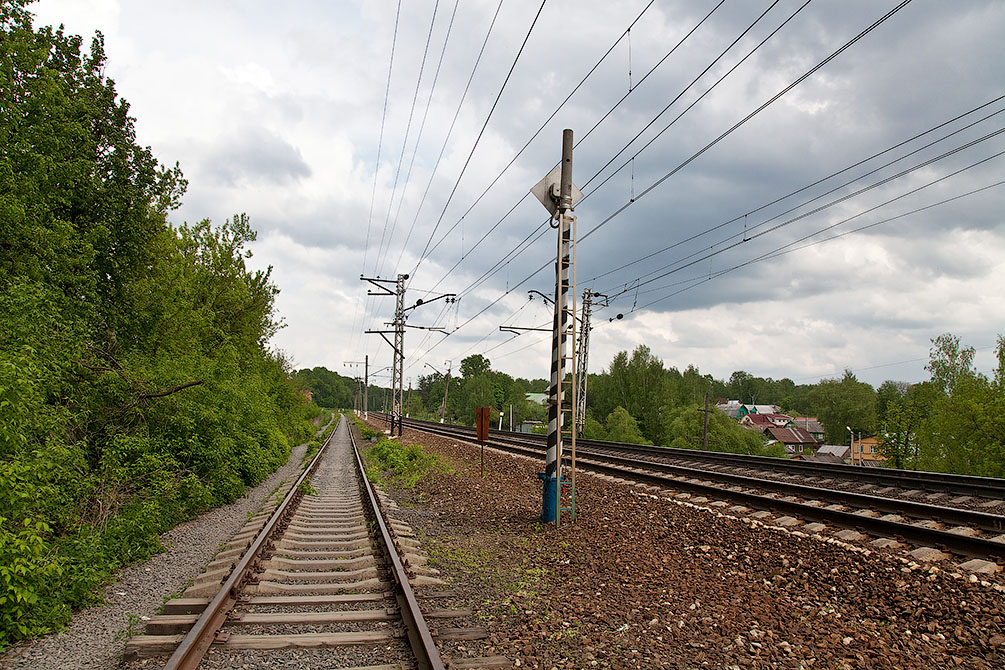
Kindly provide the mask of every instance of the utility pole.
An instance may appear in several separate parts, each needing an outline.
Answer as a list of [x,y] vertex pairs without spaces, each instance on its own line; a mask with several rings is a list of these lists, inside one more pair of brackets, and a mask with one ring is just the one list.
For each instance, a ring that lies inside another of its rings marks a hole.
[[[547,523],[555,520],[556,528],[560,524],[562,479],[561,467],[564,413],[572,413],[569,423],[572,453],[570,478],[572,519],[575,520],[575,445],[576,381],[575,358],[565,356],[567,328],[571,327],[573,340],[575,344],[575,218],[572,213],[575,204],[582,196],[572,182],[573,132],[567,128],[563,132],[562,157],[560,165],[530,190],[550,212],[555,222],[551,225],[558,230],[554,315],[552,338],[551,384],[549,390],[549,417],[545,472],[538,474],[543,483],[541,521]],[[566,360],[572,360],[571,407],[563,408]],[[571,311],[568,306],[570,287],[573,291]]]
[[709,395],[706,391],[705,396],[704,423],[703,434],[703,450],[707,451],[708,447],[708,426],[709,404]]
[[589,340],[592,327],[591,322],[593,305],[598,304],[604,307],[608,306],[608,296],[593,291],[588,288],[583,291],[583,301],[580,325],[579,344],[576,351],[577,357],[576,371],[577,375],[577,424],[581,434],[585,425],[587,397],[588,377]]
[[405,412],[405,416],[408,416],[408,412],[410,411],[410,401],[412,389],[411,378],[409,378],[408,393],[406,402],[404,406]]
[[440,424],[444,423],[445,419],[445,414],[451,374],[451,360],[446,361],[448,370],[445,381],[445,388],[443,400],[441,407],[441,411]]
[[357,387],[354,396],[354,412],[358,417],[360,414],[361,407],[360,398],[360,378],[358,374],[358,366],[363,365],[365,362],[355,361],[345,361],[344,366],[356,373],[353,378],[357,383]]
[[363,390],[363,412],[364,420],[368,419],[368,389],[369,383],[368,354],[365,357],[365,378]]
[[[409,278],[409,274],[399,273],[394,283],[388,279],[360,277],[361,281],[365,281],[377,287],[378,291],[369,290],[367,295],[396,296],[394,320],[386,324],[394,328],[390,331],[366,330],[367,334],[380,334],[393,350],[391,401],[390,424],[390,436],[401,436],[403,428],[404,406],[403,372],[404,368],[404,332],[406,325],[407,312],[421,305],[443,298],[448,302],[455,302],[455,294],[442,294],[431,300],[424,301],[420,299],[411,307],[405,308],[405,283]],[[393,333],[393,342],[386,336]],[[440,330],[434,327],[427,327],[431,330]],[[390,288],[393,284],[394,290]]]
[[[444,423],[446,405],[449,388],[452,361],[448,360],[445,363],[447,367],[447,372],[445,376],[445,389],[443,399],[441,406],[441,411],[440,424]],[[443,373],[435,367],[430,364],[426,363],[426,366],[432,369],[443,377]]]

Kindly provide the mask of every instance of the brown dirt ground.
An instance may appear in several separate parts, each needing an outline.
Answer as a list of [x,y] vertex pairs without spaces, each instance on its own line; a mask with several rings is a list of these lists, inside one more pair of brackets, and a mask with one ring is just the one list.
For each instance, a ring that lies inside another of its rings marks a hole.
[[578,486],[578,521],[557,529],[537,523],[541,501],[538,463],[485,449],[485,477],[480,476],[478,449],[471,445],[407,430],[403,440],[421,444],[447,462],[454,472],[432,475],[413,490],[390,490],[455,596],[448,604],[474,606],[476,621],[491,634],[484,642],[447,642],[444,656],[505,655],[521,668],[1005,668],[1005,595],[986,584],[926,566],[912,570],[894,553],[866,552],[723,516],[643,489],[580,474]]

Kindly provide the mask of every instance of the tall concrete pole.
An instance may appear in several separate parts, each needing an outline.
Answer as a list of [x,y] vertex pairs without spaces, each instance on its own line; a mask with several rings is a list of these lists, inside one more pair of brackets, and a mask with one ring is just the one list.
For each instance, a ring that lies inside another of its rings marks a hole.
[[365,372],[363,392],[363,413],[364,419],[368,419],[368,355],[365,355]]
[[549,419],[545,471],[543,475],[542,522],[558,522],[560,511],[560,462],[562,454],[562,384],[565,373],[565,359],[567,308],[569,283],[571,227],[573,131],[566,128],[563,132],[562,159],[558,198],[558,238],[554,310],[551,379],[549,394]]

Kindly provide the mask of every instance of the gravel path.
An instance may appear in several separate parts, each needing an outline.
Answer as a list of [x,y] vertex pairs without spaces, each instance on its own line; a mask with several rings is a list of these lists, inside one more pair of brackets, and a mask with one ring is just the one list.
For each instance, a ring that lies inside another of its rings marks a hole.
[[953,560],[928,565],[906,564],[898,554],[867,550],[761,525],[672,499],[663,494],[588,476],[579,477],[579,521],[559,530],[534,524],[540,508],[540,485],[535,475],[541,464],[485,450],[485,478],[479,476],[478,450],[451,440],[405,431],[404,440],[424,443],[452,464],[456,472],[424,481],[415,492],[392,492],[405,510],[412,503],[410,523],[423,538],[435,566],[457,592],[468,595],[490,637],[483,643],[466,642],[456,655],[502,654],[527,668],[799,668],[1005,668],[1005,610],[1000,579],[958,573]]
[[282,481],[289,481],[299,475],[306,444],[294,447],[287,463],[236,502],[213,510],[191,521],[180,524],[160,537],[167,550],[144,563],[124,568],[118,572],[118,581],[104,590],[106,604],[79,611],[63,632],[14,646],[0,658],[0,667],[30,670],[117,669],[130,625],[135,633],[143,632],[140,617],[156,615],[167,596],[181,592],[190,580],[200,575],[204,567],[219,550],[220,545],[236,533]]

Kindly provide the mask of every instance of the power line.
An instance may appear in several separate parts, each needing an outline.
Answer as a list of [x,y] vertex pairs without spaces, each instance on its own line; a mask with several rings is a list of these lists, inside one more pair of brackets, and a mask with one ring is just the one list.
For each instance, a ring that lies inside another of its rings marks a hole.
[[[378,260],[375,264],[375,274],[379,274],[383,266],[383,251],[385,236],[391,211],[393,209],[394,199],[410,132],[412,122],[430,45],[432,40],[433,31],[438,10],[439,0],[435,1],[430,24],[415,87],[408,117],[406,127],[391,193],[389,198],[387,211],[382,231],[381,240],[378,250]],[[404,199],[404,190],[407,186],[407,180],[400,199]],[[393,226],[390,234],[393,235]],[[387,242],[390,246],[390,238]]]
[[[797,240],[790,242],[762,255],[709,275],[701,284],[755,263],[782,255],[782,251],[799,243],[872,212],[884,206],[925,189],[1003,155],[1005,151],[1001,151],[985,158],[882,203],[820,229]],[[827,239],[808,244],[801,248],[832,240],[854,232],[858,232],[884,224],[985,191],[1003,184],[1004,180],[900,214]],[[696,284],[652,301],[637,309],[642,310],[695,287]],[[793,249],[783,253],[789,253],[798,249]]]
[[498,4],[477,56],[447,132],[438,156],[430,173],[430,177],[418,206],[398,259],[396,266],[400,266],[401,260],[422,209],[454,128],[464,102],[479,65],[489,39],[502,6],[504,0],[500,0]]
[[[816,186],[890,152],[1004,99],[1005,94],[913,136],[890,147],[858,161],[839,170],[724,222],[708,228],[691,236],[613,269],[596,275],[584,282],[589,283],[639,263],[736,222]],[[845,186],[905,158],[976,125],[1005,111],[1001,109],[956,130],[914,151],[883,165],[844,184]],[[824,194],[803,203],[802,207],[825,195]]]
[[[644,280],[640,277],[632,284],[635,289],[708,259],[775,231],[890,182],[997,136],[1005,132],[1004,127],[902,171],[894,175],[885,178],[773,226],[748,237],[746,230],[740,240],[720,249],[708,253],[685,264],[673,268],[669,265],[660,270],[648,273],[649,278]],[[884,205],[907,196],[960,172],[960,170],[937,180],[912,190],[885,203]],[[614,292],[614,288],[603,291],[614,297],[627,291]],[[731,235],[712,246],[714,247],[738,236],[737,235]],[[702,252],[698,251],[676,263],[691,259]],[[749,230],[753,230],[779,217],[773,217]],[[969,169],[981,163],[977,163],[963,169]],[[650,276],[657,272],[662,274]]]
[[[411,173],[423,134],[429,111],[439,77],[440,71],[449,41],[460,0],[455,0],[455,4],[448,24],[445,37],[432,82],[418,133],[406,176],[406,190],[409,183]],[[404,189],[399,201],[392,227],[392,236],[404,202]],[[401,254],[405,251],[405,245],[403,245]],[[396,266],[400,264],[400,254]],[[390,250],[390,242],[387,249]],[[411,232],[410,228],[409,237]]]
[[414,279],[418,269],[425,257],[430,244],[463,177],[492,116],[530,37],[547,0],[543,0],[540,5],[515,57],[473,145],[458,177],[446,201],[439,217],[414,268],[409,274]]
[[627,209],[664,183],[668,179],[673,176],[768,107],[846,50],[859,41],[911,2],[913,0],[903,0],[899,4],[842,46],[736,123],[687,159],[641,192],[581,237],[581,242],[615,218]]
[[[614,42],[579,82],[566,96],[482,192],[461,216],[429,250],[430,255],[439,246],[495,185],[558,113],[612,52],[654,3],[655,0],[650,1],[629,26]],[[497,223],[484,234],[471,248],[468,253],[474,250],[490,234],[495,230],[506,216],[505,215]],[[510,213],[528,195],[524,195],[511,209]],[[720,5],[726,0],[720,0]],[[456,265],[446,275],[458,266]]]
[[[573,90],[568,95],[507,165],[461,217],[428,252],[432,253],[495,184],[550,121],[612,51],[651,6],[650,2]],[[721,7],[725,0],[721,0],[693,27],[625,94],[584,134],[578,138],[574,146],[577,147],[613,113],[631,94],[635,92],[650,75],[657,69],[700,27]],[[476,248],[529,196],[526,192],[471,248],[468,255]],[[456,269],[464,259],[463,257],[445,274],[444,278]]]
[[[588,182],[584,184],[584,189],[653,124],[696,83],[766,15],[777,4],[776,0],[739,35],[686,86],[644,127],[620,150],[600,168]],[[637,152],[632,156],[632,160],[644,151],[685,114],[715,88],[801,12],[812,0],[807,0],[799,7],[782,23],[764,38],[739,61],[697,98],[671,122],[652,138]],[[624,165],[602,182],[601,186],[612,177],[623,169]]]
[[[474,78],[502,7],[504,0],[499,0],[471,71],[459,101],[452,120],[440,149],[437,159],[431,171],[430,176],[410,227],[404,244],[402,248],[402,254],[407,246],[420,212],[430,190],[434,178],[447,147],[461,110]],[[367,301],[367,313],[371,303]],[[357,327],[354,318],[354,332]],[[400,265],[400,256],[397,264]]]
[[[780,0],[776,0],[744,30],[696,77],[676,95],[668,105],[662,110],[591,177],[584,184],[584,188],[598,176],[676,102],[763,18]],[[813,0],[806,0],[801,6],[759,43],[728,71],[703,93],[634,155],[632,160],[644,151],[671,126],[684,115],[776,34],[807,6]],[[576,144],[577,146],[594,130],[660,65],[722,5],[721,1],[665,55],[658,64],[647,72],[635,87],[619,100]],[[586,195],[580,203],[601,188],[628,163],[625,163],[600,184],[597,188]],[[475,245],[479,244],[516,208],[515,204]],[[449,274],[465,259],[461,258],[444,276]],[[518,204],[528,195],[524,194]]]
[[[688,165],[735,131],[842,53],[874,30],[909,4],[913,0],[902,0],[899,4],[878,19],[794,81],[781,90],[672,170],[648,187],[633,199],[617,210],[585,234],[578,239],[580,243],[643,197],[657,188],[668,179]],[[500,296],[458,327],[458,330],[471,322],[500,300]],[[519,282],[514,288],[521,286],[546,267],[548,262]],[[426,351],[425,355],[448,338],[445,338]]]
[[[365,272],[366,261],[368,254],[369,242],[372,223],[372,217],[375,199],[383,137],[384,132],[393,64],[396,45],[398,26],[400,16],[401,0],[398,0],[392,39],[387,78],[375,165],[374,178],[368,217],[362,268]],[[358,329],[357,318],[362,288],[358,292],[358,297],[355,305],[353,323],[353,331],[356,335],[358,345],[361,334]]]

